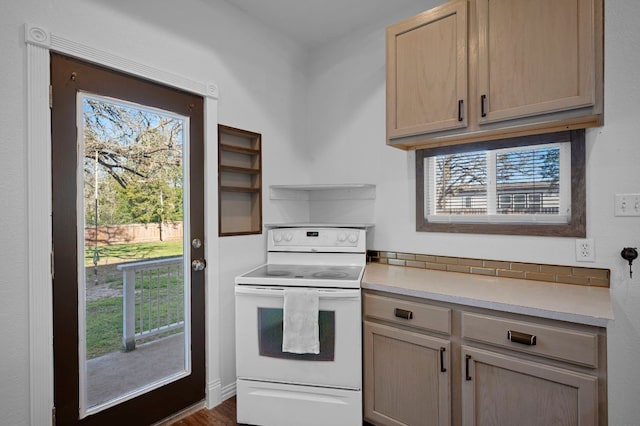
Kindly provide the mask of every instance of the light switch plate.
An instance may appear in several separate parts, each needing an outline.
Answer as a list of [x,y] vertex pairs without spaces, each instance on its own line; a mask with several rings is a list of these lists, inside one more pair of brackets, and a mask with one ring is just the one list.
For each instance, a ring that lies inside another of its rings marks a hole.
[[616,194],[615,197],[614,216],[640,216],[640,194],[636,193],[629,193],[625,194]]

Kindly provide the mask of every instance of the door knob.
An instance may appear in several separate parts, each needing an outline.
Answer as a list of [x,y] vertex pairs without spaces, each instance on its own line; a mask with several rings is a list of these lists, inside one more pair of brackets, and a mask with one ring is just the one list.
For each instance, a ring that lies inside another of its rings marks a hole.
[[203,259],[195,259],[197,260],[193,260],[191,264],[192,270],[196,272],[204,270],[206,266],[206,261]]

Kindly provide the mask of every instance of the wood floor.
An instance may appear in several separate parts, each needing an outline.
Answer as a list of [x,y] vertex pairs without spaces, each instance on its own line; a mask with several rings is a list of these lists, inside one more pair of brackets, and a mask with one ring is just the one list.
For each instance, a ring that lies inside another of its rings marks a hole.
[[[168,424],[167,426],[233,426],[239,425],[236,421],[236,397],[234,396],[213,409],[208,409],[204,408],[188,416],[174,422]],[[374,426],[369,423],[363,422],[363,426]]]
[[204,408],[194,413],[171,424],[171,426],[233,426],[237,425],[236,420],[236,397],[232,397],[216,407],[212,409],[208,409]]

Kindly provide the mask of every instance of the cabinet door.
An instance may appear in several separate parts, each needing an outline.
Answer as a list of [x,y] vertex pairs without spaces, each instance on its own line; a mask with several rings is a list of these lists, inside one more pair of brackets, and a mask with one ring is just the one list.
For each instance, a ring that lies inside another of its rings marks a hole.
[[450,343],[445,340],[365,321],[364,326],[364,400],[364,414],[366,419],[378,425],[448,425],[450,421]]
[[478,31],[478,99],[473,101],[480,103],[480,123],[484,123],[591,106],[595,101],[595,40],[594,9],[594,0],[477,0]]
[[463,425],[518,425],[522,426],[553,425],[598,425],[597,377],[592,376],[533,362],[521,360],[513,357],[463,346],[461,359],[462,369],[462,391]]
[[389,27],[387,31],[387,135],[389,139],[467,126],[467,1],[459,1],[446,4]]

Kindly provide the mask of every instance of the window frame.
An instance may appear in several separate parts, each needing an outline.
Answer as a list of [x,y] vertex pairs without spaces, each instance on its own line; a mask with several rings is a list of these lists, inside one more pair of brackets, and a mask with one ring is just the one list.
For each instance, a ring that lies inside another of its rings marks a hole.
[[[567,131],[479,142],[469,144],[438,147],[416,150],[416,232],[437,232],[514,235],[569,237],[586,237],[586,187],[585,146],[585,129]],[[435,222],[429,222],[425,216],[425,187],[424,164],[428,157],[476,151],[539,145],[559,142],[569,142],[571,146],[570,174],[571,178],[571,215],[568,222],[555,224],[545,223],[498,223],[456,222],[449,223]]]

